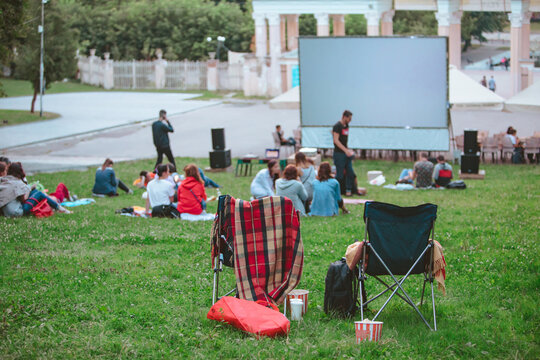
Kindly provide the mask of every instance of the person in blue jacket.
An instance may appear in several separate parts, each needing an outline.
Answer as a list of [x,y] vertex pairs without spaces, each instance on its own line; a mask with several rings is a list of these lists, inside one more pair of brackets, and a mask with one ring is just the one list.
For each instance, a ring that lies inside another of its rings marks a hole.
[[311,205],[311,210],[310,215],[319,216],[333,216],[339,214],[339,207],[345,215],[350,212],[344,207],[343,200],[341,197],[340,186],[338,181],[331,176],[331,165],[327,162],[322,162],[319,167],[317,179],[313,183],[313,199]]
[[253,198],[257,199],[268,196],[274,196],[275,192],[275,182],[279,177],[280,172],[280,168],[279,164],[277,160],[270,160],[267,165],[267,169],[263,169],[259,171],[253,180],[251,184],[251,191]]
[[109,196],[118,196],[117,189],[118,187],[130,195],[134,192],[126,186],[122,181],[116,178],[115,173],[112,167],[114,163],[111,159],[107,158],[101,167],[97,169],[95,177],[95,182],[92,191],[93,195],[98,197]]

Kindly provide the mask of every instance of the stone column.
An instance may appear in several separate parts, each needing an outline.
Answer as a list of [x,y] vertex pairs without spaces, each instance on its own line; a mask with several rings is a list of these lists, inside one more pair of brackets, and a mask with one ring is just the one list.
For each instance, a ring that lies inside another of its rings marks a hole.
[[377,12],[372,12],[365,14],[366,19],[367,17],[367,35],[370,36],[379,36],[379,23],[381,15]]
[[332,15],[333,23],[333,35],[336,36],[345,36],[345,19],[344,15]]
[[530,59],[521,59],[520,62],[521,85],[521,90],[523,90],[532,85],[534,81],[534,60]]
[[95,63],[97,56],[96,58],[95,52],[96,54],[96,49],[90,49],[90,55],[88,58],[88,62],[89,66],[88,71],[89,72],[88,81],[89,84],[93,85],[95,84],[94,75],[95,70],[94,69],[96,65]]
[[329,17],[327,13],[319,13],[314,15],[317,21],[317,36],[329,36]]
[[281,53],[286,52],[287,48],[287,38],[286,19],[286,15],[281,15],[280,17],[280,21],[281,49]]
[[522,51],[520,60],[523,59],[529,59],[530,57],[530,21],[532,14],[532,12],[526,12],[523,14],[522,29]]
[[165,60],[162,59],[163,54],[162,50],[158,48],[155,53],[157,58],[154,62],[155,76],[155,85],[156,89],[164,89],[166,80],[165,75],[165,69],[167,64]]
[[267,55],[267,28],[265,15],[260,13],[253,13],[252,16],[254,20],[255,24],[255,33],[256,55],[258,57],[263,57]]
[[384,36],[392,36],[393,34],[393,17],[395,13],[394,9],[389,11],[387,11],[382,14],[381,23],[381,34]]
[[213,59],[212,60],[208,60],[207,65],[207,90],[210,91],[216,91],[218,88],[218,74],[217,67],[218,61]]
[[265,95],[259,93],[258,88],[259,90],[258,81],[259,81],[258,74],[258,61],[256,56],[252,54],[247,54],[244,56],[243,73],[243,91],[245,96],[256,96]]
[[523,13],[510,13],[508,16],[511,23],[511,43],[510,66],[512,82],[512,86],[513,94],[517,94],[521,89],[521,72],[519,64],[519,61],[522,55],[522,31]]
[[461,65],[461,21],[462,11],[456,11],[452,13],[444,12],[439,12],[435,14],[438,22],[438,36],[445,36],[449,38],[448,42],[449,52],[449,63],[460,69]]
[[112,89],[114,86],[113,62],[110,58],[110,54],[111,53],[108,52],[104,53],[104,68],[103,81],[103,85],[104,89]]
[[281,42],[280,29],[281,19],[279,14],[267,14],[267,16],[269,27],[270,53],[270,69],[268,91],[270,96],[275,96],[281,94],[281,72],[279,64],[279,59],[281,55]]
[[298,24],[299,15],[287,15],[287,46],[289,51],[299,48],[298,47],[299,25]]

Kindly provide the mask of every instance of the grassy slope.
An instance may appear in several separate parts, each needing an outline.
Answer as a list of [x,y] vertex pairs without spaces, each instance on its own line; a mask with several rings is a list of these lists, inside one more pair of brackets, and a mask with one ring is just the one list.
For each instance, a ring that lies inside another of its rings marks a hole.
[[[205,90],[195,91],[191,91],[164,89],[118,89],[106,90],[100,87],[83,84],[73,81],[66,82],[56,82],[52,84],[50,88],[46,90],[45,94],[51,94],[77,92],[111,91],[122,92],[150,92],[173,93],[189,93],[202,94],[195,100],[217,99],[222,98],[225,92],[213,92]],[[23,96],[29,96],[33,95],[33,90],[31,84],[27,81],[2,78],[0,80],[8,97]]]
[[[51,120],[59,117],[60,115],[56,113],[44,112],[42,117],[39,116],[39,109],[33,114],[28,111],[20,110],[4,110],[0,109],[0,127],[4,126],[8,126],[21,124],[30,122],[47,120]],[[7,121],[7,123],[4,122]]]
[[[467,181],[468,189],[463,191],[422,191],[402,192],[369,186],[367,198],[402,205],[413,205],[429,202],[439,205],[436,238],[444,245],[448,269],[446,298],[436,291],[439,332],[430,332],[405,305],[394,301],[379,318],[385,322],[382,341],[377,344],[354,345],[353,320],[330,319],[323,313],[324,279],[328,264],[342,256],[347,245],[363,235],[362,206],[350,206],[353,214],[331,218],[307,218],[302,220],[302,236],[305,249],[305,266],[300,288],[310,289],[309,310],[302,323],[293,323],[288,338],[256,340],[224,325],[206,320],[206,314],[211,304],[212,277],[209,254],[210,223],[193,223],[163,219],[135,219],[113,214],[114,210],[131,205],[142,205],[140,189],[134,196],[123,195],[110,199],[98,199],[97,204],[76,208],[74,215],[59,215],[46,219],[0,219],[1,247],[0,322],[0,353],[6,358],[186,357],[195,358],[241,357],[274,358],[537,358],[539,352],[539,251],[538,210],[540,169],[536,166],[486,165],[486,181]],[[30,181],[38,179],[50,188],[62,180],[80,197],[89,196],[93,180],[93,171],[36,175]],[[244,199],[249,197],[249,178],[236,178],[230,173],[217,173],[210,176],[224,186],[224,192]],[[354,167],[362,180],[367,170],[383,170],[388,179],[397,178],[400,170],[411,164],[357,161]],[[152,166],[152,160],[116,165],[117,174],[127,182],[136,178],[140,170]],[[234,277],[230,268],[223,280],[231,285]],[[190,160],[177,160],[180,169]],[[419,287],[409,286],[413,294],[418,294]],[[374,292],[372,279],[368,284],[368,292]],[[214,202],[209,204],[210,211],[216,210]]]

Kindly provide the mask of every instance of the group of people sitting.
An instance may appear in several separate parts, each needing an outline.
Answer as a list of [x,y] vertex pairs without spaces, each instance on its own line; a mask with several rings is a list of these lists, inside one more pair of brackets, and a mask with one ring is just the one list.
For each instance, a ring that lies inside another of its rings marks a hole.
[[25,172],[20,162],[11,162],[7,157],[0,157],[0,204],[1,214],[7,217],[19,217],[27,215],[31,215],[36,207],[43,202],[57,212],[69,214],[72,213],[60,204],[66,200],[73,200],[66,186],[62,183],[57,184],[56,191],[48,194],[43,191],[38,190],[36,184],[29,185],[27,181]]
[[282,172],[278,160],[269,160],[267,168],[259,171],[251,183],[251,195],[256,199],[274,195],[287,197],[292,200],[296,210],[302,215],[325,216],[339,215],[339,207],[345,213],[349,212],[344,206],[339,183],[332,175],[332,168],[328,162],[321,163],[317,171],[311,160],[306,157],[304,153],[299,152],[295,154],[295,164],[288,164]]
[[[139,178],[134,181],[133,185],[146,190],[145,196],[146,200],[146,213],[156,217],[180,218],[182,214],[189,214],[195,216],[207,216],[205,211],[207,198],[205,187],[219,188],[218,184],[211,179],[205,176],[203,171],[194,164],[188,164],[184,169],[184,175],[178,174],[174,164],[160,164],[152,171],[140,171]],[[121,180],[117,179],[112,166],[114,162],[110,159],[106,159],[102,166],[96,170],[95,181],[92,191],[94,196],[118,196],[117,188],[119,188],[129,194],[134,193]]]
[[444,156],[439,155],[436,160],[437,162],[435,166],[428,158],[428,153],[422,152],[419,156],[419,161],[416,162],[413,169],[403,169],[396,184],[412,184],[416,181],[416,188],[445,187],[451,182],[453,177],[452,166],[446,162]]

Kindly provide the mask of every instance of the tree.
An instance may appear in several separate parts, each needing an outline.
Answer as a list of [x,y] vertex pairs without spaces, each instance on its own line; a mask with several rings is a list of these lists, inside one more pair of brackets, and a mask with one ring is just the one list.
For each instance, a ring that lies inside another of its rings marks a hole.
[[393,30],[395,35],[437,35],[438,24],[434,12],[428,11],[396,11],[393,21]]
[[298,24],[299,28],[299,35],[301,36],[312,35],[316,35],[317,31],[317,23],[315,18],[314,15],[310,14],[303,14],[299,16]]
[[[4,65],[12,61],[13,55],[13,50],[23,37],[22,27],[22,23],[24,16],[25,1],[17,0],[2,0],[0,3],[0,64]],[[0,81],[0,97],[6,96],[3,90],[2,84]]]
[[349,14],[345,16],[346,27],[345,30],[347,35],[367,35],[367,23],[366,19],[363,15],[357,14]]
[[489,32],[502,31],[507,21],[504,13],[486,12],[464,12],[461,21],[461,38],[464,43],[463,48],[463,52],[465,52],[471,44],[472,39],[476,39],[481,42],[485,42],[488,40],[481,34],[485,32]]
[[[44,57],[44,75],[45,87],[49,88],[51,83],[74,75],[76,71],[76,60],[75,58],[77,33],[67,27],[66,16],[56,7],[54,3],[48,3],[45,10]],[[31,82],[34,90],[34,93],[31,105],[31,111],[33,114],[36,97],[40,90],[40,34],[38,34],[36,26],[32,26],[27,33],[23,44],[19,50],[15,60],[16,64],[15,77],[19,79],[27,80]],[[37,17],[41,15],[41,0],[31,0],[28,5],[28,10],[32,17]]]

